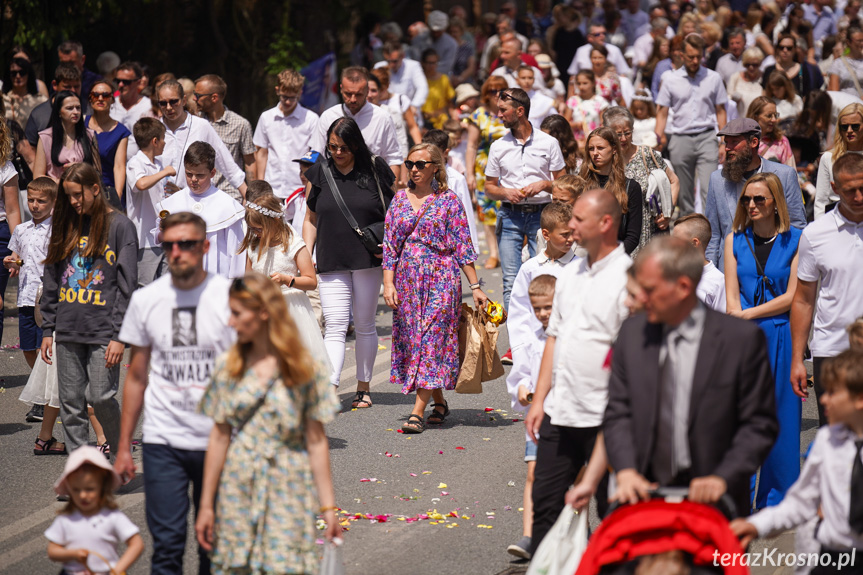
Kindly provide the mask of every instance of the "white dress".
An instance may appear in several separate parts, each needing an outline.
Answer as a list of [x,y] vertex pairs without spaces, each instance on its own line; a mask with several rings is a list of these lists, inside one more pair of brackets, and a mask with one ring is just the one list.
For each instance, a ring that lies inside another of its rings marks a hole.
[[[281,289],[286,301],[289,312],[297,327],[304,343],[314,358],[326,367],[328,378],[332,373],[332,366],[327,353],[319,325],[309,299],[305,292],[299,289],[280,285]],[[296,277],[300,275],[296,261],[296,254],[307,245],[297,234],[293,234],[291,244],[288,250],[284,251],[282,246],[270,247],[258,260],[258,249],[249,248],[248,255],[252,265],[252,269],[269,277],[273,273],[283,273]]]
[[60,408],[58,389],[58,383],[56,363],[56,338],[52,346],[52,364],[48,365],[42,360],[41,353],[37,355],[36,361],[26,384],[20,395],[19,400],[29,405],[45,405],[56,408]]

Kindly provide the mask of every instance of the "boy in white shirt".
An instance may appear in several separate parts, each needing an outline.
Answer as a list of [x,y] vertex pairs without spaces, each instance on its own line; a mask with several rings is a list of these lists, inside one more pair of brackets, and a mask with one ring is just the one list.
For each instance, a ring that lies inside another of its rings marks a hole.
[[533,67],[526,65],[518,66],[517,73],[517,81],[519,86],[527,93],[530,100],[530,104],[529,121],[535,130],[539,130],[543,120],[549,116],[557,114],[554,99],[542,92],[534,89],[535,81],[535,71]]
[[165,147],[166,126],[157,119],[146,117],[136,122],[133,128],[133,135],[139,150],[129,161],[126,168],[127,176],[127,215],[135,226],[138,236],[138,287],[146,286],[154,280],[162,255],[162,249],[155,241],[151,231],[157,224],[157,214],[156,205],[165,198],[164,183],[165,178],[176,176],[176,169],[172,166],[163,167],[160,157]]
[[[546,341],[545,330],[551,315],[556,279],[555,275],[543,274],[536,277],[529,283],[528,294],[533,314],[539,326],[531,335],[531,339],[513,351],[514,365],[507,378],[507,386],[512,398],[512,406],[514,411],[523,411],[531,402],[537,379]],[[533,519],[532,490],[536,463],[537,445],[526,436],[525,461],[528,466],[523,498],[523,536],[519,542],[507,548],[508,553],[524,559],[530,559],[530,545]]]
[[863,352],[851,349],[825,361],[821,373],[825,392],[819,397],[829,424],[819,429],[797,481],[790,487],[781,503],[763,510],[745,519],[735,519],[730,525],[744,547],[755,537],[772,537],[788,529],[792,529],[817,516],[820,509],[823,516],[816,532],[816,538],[821,546],[821,553],[830,555],[830,565],[824,566],[825,560],[811,571],[812,575],[841,572],[855,574],[863,573],[863,458]]
[[[709,307],[722,313],[726,313],[726,291],[724,274],[710,261],[705,258],[705,263],[701,279],[696,289],[697,296]],[[711,236],[711,226],[708,219],[701,214],[696,213],[679,218],[672,229],[671,235],[692,243],[704,255]]]

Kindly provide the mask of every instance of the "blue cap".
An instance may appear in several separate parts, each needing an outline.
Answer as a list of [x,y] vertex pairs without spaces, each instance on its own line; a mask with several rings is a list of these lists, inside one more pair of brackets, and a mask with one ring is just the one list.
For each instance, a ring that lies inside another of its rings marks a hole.
[[317,162],[320,156],[319,152],[313,150],[309,150],[305,155],[300,158],[292,160],[295,162],[313,164]]

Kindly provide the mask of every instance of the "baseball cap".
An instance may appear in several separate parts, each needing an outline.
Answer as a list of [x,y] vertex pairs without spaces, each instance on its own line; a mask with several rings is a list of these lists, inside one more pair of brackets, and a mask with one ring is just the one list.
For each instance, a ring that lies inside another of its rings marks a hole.
[[445,31],[449,23],[447,14],[439,10],[435,10],[428,14],[428,25],[431,30],[436,32]]
[[85,445],[77,449],[70,454],[67,460],[63,473],[54,486],[55,492],[59,495],[69,495],[67,481],[69,476],[84,465],[89,464],[107,471],[112,482],[111,491],[117,488],[123,483],[119,475],[100,450],[93,446],[89,446]]
[[727,123],[725,127],[717,133],[720,136],[734,136],[754,134],[761,138],[761,127],[755,120],[748,118],[737,118]]
[[291,161],[301,163],[315,164],[318,160],[320,156],[319,152],[313,150],[310,150],[300,158],[298,158]]

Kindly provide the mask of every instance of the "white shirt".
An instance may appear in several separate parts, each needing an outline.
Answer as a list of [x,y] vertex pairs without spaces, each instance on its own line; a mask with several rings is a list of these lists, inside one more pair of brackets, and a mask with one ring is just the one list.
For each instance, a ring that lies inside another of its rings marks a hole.
[[549,257],[544,248],[540,253],[524,262],[520,267],[513,284],[511,292],[508,312],[507,326],[510,347],[513,351],[532,340],[532,333],[542,326],[535,316],[528,293],[529,285],[536,277],[547,274],[559,278],[566,267],[571,263],[579,260],[571,250],[558,259],[554,260]]
[[814,329],[810,345],[813,357],[834,357],[849,347],[846,327],[859,317],[863,308],[863,292],[860,288],[863,283],[863,224],[855,224],[844,217],[838,207],[809,225],[803,230],[798,249],[798,279],[810,282],[821,281],[814,315]]
[[[156,208],[159,215],[164,211],[169,213],[191,212],[201,216],[207,224],[206,237],[210,244],[209,250],[204,257],[204,267],[208,272],[231,278],[244,276],[245,272],[246,253],[237,253],[245,234],[243,227],[245,212],[243,206],[226,193],[212,186],[200,195],[192,193],[189,188],[184,188],[159,203]],[[152,230],[154,239],[158,234],[158,227]]]
[[[553,172],[563,169],[565,165],[559,143],[555,138],[537,129],[532,129],[531,134],[522,145],[509,131],[501,138],[492,143],[485,171],[486,177],[498,177],[500,187],[519,189],[533,182],[544,180],[553,180]],[[542,192],[534,196],[527,198],[521,203],[530,204],[541,204],[551,202],[551,193]]]
[[[428,96],[429,89],[427,80],[421,66],[420,62],[405,57],[403,58],[401,67],[394,73],[390,70],[390,82],[388,90],[393,93],[406,95],[411,100],[411,104],[418,110],[422,107]],[[385,60],[377,63],[374,67],[378,69],[389,65]]]
[[[18,176],[17,171],[11,161],[8,161],[0,167],[0,187],[5,186],[12,178]],[[5,221],[7,217],[5,206],[5,199],[4,194],[0,193],[0,222]]]
[[545,413],[550,416],[552,424],[569,427],[595,427],[601,425],[608,399],[608,382],[611,368],[607,366],[608,355],[622,323],[629,314],[625,305],[626,295],[627,271],[633,262],[620,243],[615,250],[591,266],[585,257],[564,270],[557,282],[552,313],[546,333],[550,337],[556,337],[552,388],[544,403]]
[[[592,45],[588,43],[578,48],[574,57],[567,71],[570,76],[575,76],[581,70],[592,70],[592,64],[590,58],[590,54],[592,50]],[[613,44],[607,43],[604,45],[608,52],[608,62],[614,65],[619,76],[630,76],[631,70],[619,48]]]
[[633,44],[634,60],[634,64],[639,67],[644,66],[650,58],[652,54],[655,40],[653,36],[649,31],[637,38]]
[[235,339],[235,333],[228,325],[229,312],[228,297],[230,283],[228,279],[210,273],[202,284],[190,290],[177,290],[170,275],[165,275],[133,293],[119,336],[121,341],[137,347],[151,347],[149,381],[146,389],[144,402],[143,441],[191,451],[206,451],[212,424],[211,419],[197,412],[198,405],[208,386],[216,357],[225,352]]
[[715,70],[720,76],[725,84],[728,84],[733,74],[737,72],[741,72],[745,69],[742,62],[742,57],[735,58],[732,53],[726,53],[718,59]]
[[517,348],[512,348],[513,365],[506,379],[507,387],[511,397],[513,411],[524,412],[528,409],[520,404],[518,400],[518,390],[519,386],[525,386],[530,394],[535,390],[547,338],[545,331],[537,319],[537,327],[530,335],[530,339]]
[[830,550],[863,549],[863,535],[854,532],[849,526],[850,498],[850,488],[854,459],[857,454],[854,434],[844,425],[838,424],[819,428],[810,451],[797,480],[788,490],[780,503],[749,516],[748,520],[757,530],[760,537],[772,537],[816,517],[820,506],[823,516],[816,531],[816,540]]
[[468,223],[472,244],[476,253],[480,253],[476,228],[476,215],[465,177],[452,167],[448,165],[446,167],[448,187],[455,192],[461,200]]
[[543,120],[548,117],[558,113],[556,108],[554,99],[548,96],[544,93],[536,90],[531,90],[528,94],[531,105],[530,104],[529,120],[535,131],[539,131]]
[[37,225],[31,220],[18,224],[13,231],[7,249],[17,254],[24,261],[20,271],[17,303],[17,307],[36,307],[36,299],[44,271],[44,261],[46,257],[51,234],[52,217],[50,216]]
[[221,174],[225,176],[231,185],[238,189],[245,183],[245,173],[235,162],[230,152],[208,121],[202,118],[186,113],[186,120],[173,132],[166,124],[165,147],[161,159],[164,166],[171,165],[177,170],[176,185],[181,188],[186,187],[186,177],[184,167],[184,156],[190,145],[197,141],[206,142],[214,148],[216,155],[215,166]]
[[695,78],[690,77],[685,67],[664,73],[656,104],[674,109],[674,117],[669,116],[669,122],[675,134],[694,135],[712,129],[716,129],[717,124],[716,107],[727,103],[727,93],[721,78],[717,73],[702,66],[696,74]]
[[[272,187],[275,195],[280,198],[287,198],[293,191],[302,186],[299,164],[293,161],[305,155],[310,150],[318,126],[319,116],[315,113],[298,104],[294,110],[286,117],[279,106],[264,111],[260,117],[254,135],[253,141],[256,146],[268,150],[267,162],[264,178]],[[323,148],[314,150],[323,153]]]
[[44,534],[49,541],[70,549],[86,549],[101,555],[110,562],[109,566],[93,553],[88,555],[86,566],[76,561],[65,562],[63,568],[69,573],[83,574],[88,570],[95,573],[105,573],[115,566],[119,558],[117,546],[140,532],[139,528],[121,511],[104,508],[90,516],[85,516],[78,511],[68,514],[61,514],[56,517]]
[[702,276],[696,290],[696,294],[703,302],[707,306],[716,311],[723,313],[727,313],[726,300],[726,291],[724,274],[710,261],[704,266]]
[[153,117],[152,112],[152,101],[147,96],[142,96],[140,100],[130,108],[126,109],[120,101],[119,98],[114,101],[110,108],[109,114],[111,118],[123,124],[133,135],[128,138],[127,151],[127,161],[133,157],[139,150],[134,135],[134,124],[143,117]]
[[318,151],[323,154],[327,143],[326,137],[328,129],[334,121],[342,117],[353,118],[357,123],[362,133],[365,142],[372,154],[378,155],[385,159],[390,166],[400,165],[404,159],[401,154],[395,126],[389,112],[367,102],[355,116],[342,103],[328,109],[321,115],[313,142],[312,149]]
[[138,240],[139,248],[151,248],[159,247],[150,231],[157,225],[157,204],[164,199],[164,178],[145,191],[139,190],[136,186],[137,180],[160,172],[163,168],[161,161],[157,156],[152,163],[143,151],[139,151],[127,162],[126,171],[127,215],[134,225],[138,234]]
[[380,107],[389,112],[395,128],[399,144],[400,152],[402,157],[407,158],[409,150],[407,127],[404,115],[407,112],[411,105],[409,98],[402,94],[391,94],[388,100],[380,102]]
[[[491,76],[496,76],[503,77],[507,82],[509,88],[520,88],[518,81],[518,73],[517,69],[511,69],[502,64],[497,68],[491,72]],[[531,67],[534,73],[534,79],[533,90],[545,91],[546,89],[543,79],[542,73],[537,67]]]

